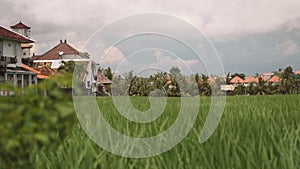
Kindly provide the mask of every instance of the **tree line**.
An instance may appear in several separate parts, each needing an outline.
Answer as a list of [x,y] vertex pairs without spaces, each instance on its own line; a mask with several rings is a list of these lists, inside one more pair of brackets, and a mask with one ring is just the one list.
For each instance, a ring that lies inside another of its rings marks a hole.
[[[234,84],[235,87],[233,91],[221,91],[220,86],[223,85],[228,85],[232,84],[230,80],[236,76],[238,76],[245,81],[246,75],[242,73],[236,73],[232,74],[228,73],[226,77],[210,77],[204,74],[183,75],[178,67],[173,66],[169,72],[158,72],[147,77],[139,77],[135,75],[133,71],[126,72],[121,76],[112,73],[110,68],[101,71],[112,80],[112,85],[108,86],[112,92],[112,95],[118,96],[122,95],[139,96],[147,96],[151,95],[162,96],[162,95],[175,97],[180,96],[196,96],[198,95],[203,96],[220,95],[225,93],[228,95],[260,95],[283,94],[299,94],[300,88],[300,75],[293,72],[293,68],[289,66],[282,71],[274,73],[274,75],[279,76],[282,80],[278,83],[269,83],[257,73],[258,82],[252,82],[245,86],[243,83],[238,84]],[[213,78],[213,82],[209,80]]]

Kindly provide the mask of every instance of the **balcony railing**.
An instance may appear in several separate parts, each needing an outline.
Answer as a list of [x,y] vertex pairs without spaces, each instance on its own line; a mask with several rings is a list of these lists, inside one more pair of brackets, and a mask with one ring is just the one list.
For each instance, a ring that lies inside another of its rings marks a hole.
[[18,58],[14,57],[1,56],[0,59],[0,66],[6,66],[8,64],[16,64],[18,60],[16,59]]

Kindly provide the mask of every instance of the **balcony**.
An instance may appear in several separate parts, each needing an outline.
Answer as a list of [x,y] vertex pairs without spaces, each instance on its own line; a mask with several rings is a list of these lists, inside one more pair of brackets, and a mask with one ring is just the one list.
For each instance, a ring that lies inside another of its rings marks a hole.
[[17,62],[17,58],[15,57],[11,57],[1,56],[0,59],[0,66],[6,66],[8,64],[16,64]]

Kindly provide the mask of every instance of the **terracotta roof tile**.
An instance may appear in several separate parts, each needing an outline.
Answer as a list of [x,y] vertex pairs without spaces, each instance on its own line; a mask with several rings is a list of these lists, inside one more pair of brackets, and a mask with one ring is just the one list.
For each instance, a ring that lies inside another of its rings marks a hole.
[[30,29],[30,27],[24,24],[20,21],[20,22],[15,25],[11,26],[9,26],[13,29]]
[[232,79],[231,79],[230,83],[237,83],[235,84],[240,83],[244,83],[244,80],[238,76],[236,76]]
[[101,73],[98,73],[97,77],[98,76],[97,80],[99,83],[106,84],[111,84],[112,83],[111,80],[110,80],[105,76]]
[[31,71],[35,73],[37,73],[38,80],[39,79],[45,79],[53,75],[57,75],[58,73],[58,72],[52,69],[47,66],[46,65],[38,68],[34,68],[27,66],[29,65],[22,64],[22,67],[27,70]]
[[279,76],[275,75],[271,77],[268,81],[270,83],[280,83],[281,82],[281,78]]
[[23,68],[36,73],[39,74],[41,73],[37,70],[31,67],[29,67],[29,66],[22,63],[22,66]]
[[35,41],[33,40],[28,38],[20,34],[9,29],[2,26],[0,26],[0,37],[13,40],[19,41],[25,43],[32,43]]
[[294,73],[300,75],[300,70],[299,70]]
[[39,79],[46,79],[50,77],[48,76],[42,75],[38,74],[37,77]]
[[254,83],[258,83],[259,79],[256,77],[251,76],[247,77],[244,81],[244,83],[252,83],[250,82]]
[[42,55],[38,57],[34,57],[38,59],[36,60],[58,60],[60,55],[58,54],[61,52],[63,52],[64,55],[73,54],[78,54],[79,56],[80,52],[71,46],[67,43],[66,42],[62,42],[60,43]]
[[43,65],[45,66],[42,66],[38,68],[35,69],[39,71],[41,75],[52,76],[52,75],[56,75],[59,73],[57,71],[48,67],[49,66]]

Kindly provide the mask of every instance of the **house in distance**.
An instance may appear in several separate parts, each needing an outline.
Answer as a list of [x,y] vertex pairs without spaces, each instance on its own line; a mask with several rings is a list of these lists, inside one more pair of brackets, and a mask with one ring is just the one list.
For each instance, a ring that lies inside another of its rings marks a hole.
[[[23,32],[28,32],[29,27],[20,22],[19,24],[10,27],[14,29],[12,30],[3,26],[0,26],[0,84],[4,84],[9,83],[13,84],[15,86],[24,87],[33,84],[37,84],[37,73],[23,68],[22,65],[22,59],[26,57],[30,54],[30,49],[35,41],[31,39],[25,34],[20,34]],[[0,90],[0,95],[8,95],[7,91]]]

